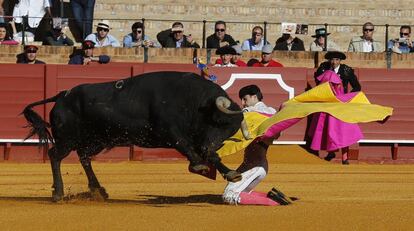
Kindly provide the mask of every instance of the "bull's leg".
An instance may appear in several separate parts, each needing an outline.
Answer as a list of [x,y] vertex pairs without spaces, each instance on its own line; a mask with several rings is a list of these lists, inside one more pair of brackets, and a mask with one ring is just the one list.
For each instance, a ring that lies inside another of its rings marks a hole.
[[48,154],[51,164],[53,179],[53,183],[52,188],[54,189],[52,193],[52,201],[56,202],[62,200],[64,195],[63,183],[60,165],[61,167],[61,160],[69,154],[70,150],[58,149],[56,146],[49,149]]
[[234,170],[229,169],[228,167],[221,162],[221,159],[216,152],[209,152],[208,158],[209,163],[213,164],[223,177],[228,181],[233,182],[237,182],[241,180],[242,178],[242,174]]
[[194,171],[198,172],[209,171],[209,167],[203,163],[203,159],[197,154],[191,146],[187,145],[188,143],[185,141],[180,141],[176,144],[175,148],[181,153],[186,156],[190,163],[190,168]]
[[108,194],[106,192],[105,188],[101,186],[93,170],[91,162],[91,157],[96,154],[103,150],[103,147],[97,144],[93,144],[88,147],[80,149],[78,149],[78,156],[79,156],[82,167],[83,167],[88,179],[88,186],[90,190],[93,197],[98,196],[99,198],[97,199],[100,199],[104,200],[108,198]]
[[196,153],[194,148],[192,144],[193,143],[188,141],[191,139],[185,138],[187,137],[180,133],[178,129],[174,127],[170,127],[170,136],[171,140],[176,141],[175,143],[175,147],[177,151],[186,156],[190,163],[190,168],[194,171],[198,172],[209,171],[209,167],[203,163],[203,160],[200,155]]

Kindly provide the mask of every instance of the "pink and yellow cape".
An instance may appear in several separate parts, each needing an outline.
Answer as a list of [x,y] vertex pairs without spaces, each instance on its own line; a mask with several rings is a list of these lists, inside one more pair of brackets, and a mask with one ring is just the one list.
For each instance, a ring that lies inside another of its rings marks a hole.
[[[262,137],[268,138],[273,137],[277,134],[293,125],[303,118],[315,113],[326,113],[338,120],[352,124],[381,121],[392,115],[393,109],[389,107],[371,104],[363,92],[357,92],[336,96],[328,81],[308,91],[301,94],[284,103],[281,110],[277,113],[270,117],[254,112],[248,112],[244,114],[249,130],[252,139],[245,140],[240,130],[233,136],[224,142],[224,145],[218,151],[219,156],[223,157],[237,152],[247,147],[254,139]],[[322,142],[318,145],[322,148],[329,149],[348,146],[358,138],[358,134],[351,139],[335,144],[331,144],[327,146]],[[338,131],[331,136],[346,136],[346,134]]]

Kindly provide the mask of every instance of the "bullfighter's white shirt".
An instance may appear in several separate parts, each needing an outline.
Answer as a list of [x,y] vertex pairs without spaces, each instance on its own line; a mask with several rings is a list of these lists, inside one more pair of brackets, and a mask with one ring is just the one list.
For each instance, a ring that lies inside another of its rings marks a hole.
[[257,103],[253,106],[250,106],[243,109],[244,112],[256,112],[268,114],[275,114],[277,112],[276,109],[273,108],[266,105],[262,102],[261,101]]

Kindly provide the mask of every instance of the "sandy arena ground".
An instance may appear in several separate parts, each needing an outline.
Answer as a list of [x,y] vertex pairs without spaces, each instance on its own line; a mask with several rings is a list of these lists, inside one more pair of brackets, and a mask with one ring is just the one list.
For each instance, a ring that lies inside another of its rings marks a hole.
[[[218,230],[393,230],[412,230],[414,223],[414,165],[389,165],[357,164],[346,166],[326,162],[312,156],[300,152],[280,154],[284,151],[274,150],[268,155],[271,162],[269,176],[257,187],[259,191],[268,191],[275,185],[289,196],[301,198],[292,205],[271,207],[257,206],[233,206],[221,204],[221,194],[226,182],[221,178],[214,181],[187,172],[187,162],[172,162],[150,163],[134,162],[112,163],[94,163],[95,172],[110,196],[109,200],[104,202],[76,199],[59,203],[50,202],[52,176],[49,164],[32,164],[0,163],[0,230]],[[87,191],[87,179],[80,164],[63,164],[62,168],[65,186],[65,193],[73,195]],[[236,155],[224,161],[234,168],[242,158]]]

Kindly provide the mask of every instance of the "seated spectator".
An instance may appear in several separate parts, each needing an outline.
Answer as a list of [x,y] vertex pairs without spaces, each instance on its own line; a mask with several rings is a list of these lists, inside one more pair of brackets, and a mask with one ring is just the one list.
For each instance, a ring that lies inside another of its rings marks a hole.
[[184,27],[182,23],[180,22],[174,22],[171,29],[169,29],[162,31],[157,34],[157,39],[162,46],[162,47],[171,48],[183,48],[187,47],[196,48],[200,48],[200,47],[193,39],[191,35],[192,34],[186,35],[184,35]]
[[341,64],[341,60],[345,60],[346,56],[344,53],[337,51],[326,52],[325,57],[328,61],[321,63],[314,75],[316,84],[319,84],[317,77],[327,70],[333,70],[340,77],[342,81],[342,85],[344,93],[348,93],[348,84],[350,84],[352,88],[350,92],[361,91],[361,86],[355,74],[353,69],[347,65]]
[[236,41],[235,41],[231,35],[227,34],[226,33],[226,23],[223,21],[217,21],[215,24],[215,33],[207,37],[207,48],[210,49],[217,49],[221,47],[237,45]]
[[252,30],[252,36],[251,38],[244,41],[242,45],[242,50],[247,51],[261,51],[264,45],[270,43],[264,41],[263,28],[259,26],[255,26]]
[[348,52],[383,52],[384,50],[383,45],[380,41],[374,40],[373,36],[374,32],[374,25],[370,22],[368,22],[363,25],[362,29],[363,35],[361,36],[356,37],[352,38],[349,44],[348,48]]
[[93,62],[98,62],[96,63],[104,64],[109,63],[110,59],[110,57],[106,55],[102,55],[96,56],[93,55],[93,51],[95,46],[94,42],[90,40],[85,40],[82,44],[82,52],[71,56],[68,64],[84,65],[88,65]]
[[128,48],[135,47],[156,47],[158,48],[162,46],[157,42],[150,39],[148,35],[144,35],[144,39],[142,39],[142,36],[144,32],[144,24],[140,22],[136,22],[131,26],[132,32],[125,36],[123,40],[123,46]]
[[388,41],[387,49],[391,49],[393,52],[401,54],[402,53],[409,53],[414,51],[413,44],[413,43],[410,37],[411,31],[411,27],[407,25],[404,25],[400,27],[400,36],[399,38]]
[[232,63],[235,64],[240,67],[245,67],[248,65],[242,60],[241,59],[242,53],[242,49],[240,45],[235,45],[231,47],[236,51],[236,52],[235,56],[234,54],[232,58]]
[[37,59],[37,55],[38,47],[34,45],[26,45],[24,48],[24,53],[18,55],[16,63],[23,64],[44,64],[46,63],[42,61]]
[[[326,29],[324,28],[320,28],[315,30],[315,35],[313,35],[310,37],[317,38],[311,43],[310,47],[310,51],[326,51],[325,48],[325,36],[331,35],[329,34],[331,33],[326,33]],[[339,49],[338,45],[330,39],[328,39],[327,46],[327,51],[338,51]]]
[[[236,51],[236,54],[233,55],[231,61],[231,63],[237,65],[239,67],[246,67],[247,65],[242,59],[241,61],[242,50],[240,46],[241,45],[235,45],[231,47]],[[222,60],[221,58],[216,60],[215,64],[222,64]]]
[[69,38],[66,34],[66,27],[65,30],[63,29],[61,23],[55,23],[59,20],[55,20],[55,18],[54,17],[53,22],[54,22],[52,28],[53,26],[52,30],[47,33],[46,36],[43,41],[42,45],[64,46],[66,45],[69,46],[73,46],[74,44],[73,40]]
[[274,49],[275,50],[295,51],[305,51],[304,44],[302,40],[296,37],[292,36],[292,33],[283,33],[281,37],[277,39]]
[[221,62],[214,65],[216,67],[239,67],[235,64],[234,64],[231,62],[233,55],[236,55],[236,50],[233,48],[229,46],[224,46],[226,47],[220,47],[220,48],[216,50],[216,54],[219,55],[220,55]]
[[121,46],[118,40],[113,36],[109,34],[109,30],[111,29],[107,23],[101,22],[97,24],[97,33],[93,33],[88,35],[85,39],[85,40],[89,40],[94,42],[95,43],[95,47],[104,47],[106,46],[119,47]]
[[254,63],[251,65],[254,67],[283,67],[283,65],[282,64],[278,62],[273,60],[273,50],[271,45],[269,44],[268,44],[264,46],[263,47],[261,56],[262,58],[260,62]]
[[[24,32],[24,37],[25,43],[31,43],[35,41],[35,35],[33,33],[29,32]],[[23,43],[23,32],[21,31],[15,34],[13,34],[13,39],[19,43]]]
[[5,23],[0,23],[0,45],[18,45],[19,43],[11,38],[7,29],[7,24]]

